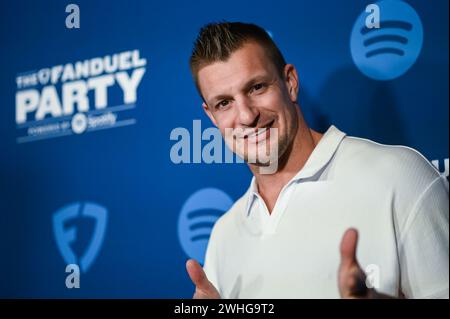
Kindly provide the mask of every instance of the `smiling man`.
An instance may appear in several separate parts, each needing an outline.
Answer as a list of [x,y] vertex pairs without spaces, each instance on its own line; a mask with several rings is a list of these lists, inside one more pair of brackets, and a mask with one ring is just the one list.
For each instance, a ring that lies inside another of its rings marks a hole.
[[[195,83],[204,102],[203,108],[235,153],[246,160],[254,176],[247,192],[218,220],[213,229],[206,254],[204,269],[194,260],[187,261],[187,270],[196,288],[194,298],[377,298],[397,297],[418,298],[448,298],[449,284],[448,182],[420,153],[407,147],[382,145],[368,140],[348,136],[333,125],[323,134],[309,128],[298,105],[299,83],[296,68],[291,64],[287,64],[277,46],[263,29],[253,24],[223,22],[202,27],[196,41],[190,64]],[[269,146],[269,162],[254,155],[264,146]],[[261,170],[274,162],[276,168],[270,175]],[[230,129],[238,134],[227,134]],[[365,270],[371,271],[366,278]]]

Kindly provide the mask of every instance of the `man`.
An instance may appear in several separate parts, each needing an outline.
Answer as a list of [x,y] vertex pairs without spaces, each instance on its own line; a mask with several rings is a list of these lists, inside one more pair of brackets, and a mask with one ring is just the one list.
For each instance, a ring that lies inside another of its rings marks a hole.
[[[420,153],[407,147],[382,145],[368,140],[349,137],[332,125],[323,135],[309,128],[298,105],[299,82],[295,66],[286,63],[281,53],[267,33],[257,25],[227,22],[203,26],[196,41],[190,64],[195,83],[204,101],[203,108],[212,121],[220,130],[228,144],[236,145],[232,150],[246,160],[254,176],[249,189],[214,226],[207,250],[204,270],[194,259],[187,262],[187,270],[196,287],[195,298],[448,298],[449,284],[448,182]],[[268,164],[249,160],[249,154],[267,144],[277,149],[277,168],[273,174],[265,174],[260,170]],[[228,128],[241,132],[230,136],[225,133]],[[278,133],[274,143],[270,137],[272,129]]]

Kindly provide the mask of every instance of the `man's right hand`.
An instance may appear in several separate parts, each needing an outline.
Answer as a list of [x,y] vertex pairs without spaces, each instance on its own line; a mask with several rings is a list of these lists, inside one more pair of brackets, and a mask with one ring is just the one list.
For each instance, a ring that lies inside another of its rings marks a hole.
[[203,269],[197,261],[191,259],[186,262],[186,268],[189,275],[196,288],[193,299],[219,299],[221,298],[218,291],[214,286],[208,279]]

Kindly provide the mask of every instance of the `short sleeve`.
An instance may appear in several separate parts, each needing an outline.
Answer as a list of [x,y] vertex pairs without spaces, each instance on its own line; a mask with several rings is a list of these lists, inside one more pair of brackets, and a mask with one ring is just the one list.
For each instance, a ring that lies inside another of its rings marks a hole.
[[404,295],[408,298],[449,298],[449,185],[445,177],[439,176],[420,195],[413,207],[399,241],[399,255],[401,275],[401,288]]

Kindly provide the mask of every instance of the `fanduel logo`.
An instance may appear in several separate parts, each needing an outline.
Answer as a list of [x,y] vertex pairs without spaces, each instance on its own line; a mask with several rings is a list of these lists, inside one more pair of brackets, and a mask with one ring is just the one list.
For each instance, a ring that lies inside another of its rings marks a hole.
[[[82,272],[86,272],[91,266],[98,254],[102,245],[106,228],[108,212],[104,207],[98,204],[90,202],[83,203],[81,202],[77,202],[68,205],[55,212],[53,216],[53,229],[56,242],[60,252],[66,264],[76,264],[80,266]],[[84,254],[78,258],[70,245],[77,240],[77,229],[74,227],[66,227],[69,222],[77,219],[78,218],[93,218],[95,222],[94,232]]]
[[232,206],[233,201],[227,194],[220,190],[215,188],[204,188],[191,195],[184,204],[180,213],[178,223],[178,235],[180,243],[185,253],[191,258],[195,259],[203,265],[207,246],[212,229],[218,218]]
[[[17,89],[16,96],[16,124],[19,131],[18,143],[29,142],[44,139],[124,126],[133,124],[137,121],[131,117],[129,112],[121,113],[119,112],[133,109],[136,105],[138,88],[146,69],[146,59],[141,58],[139,50],[134,50],[65,64],[23,73],[17,75],[16,80]],[[127,117],[121,115],[127,113]]]
[[[423,29],[421,21],[415,10],[405,2],[398,0],[386,0],[375,3],[373,12],[369,10],[362,13],[355,22],[351,35],[350,44],[351,54],[354,62],[360,71],[368,77],[377,80],[392,80],[402,75],[412,67],[420,54],[423,42]],[[371,21],[371,15],[379,21]]]

